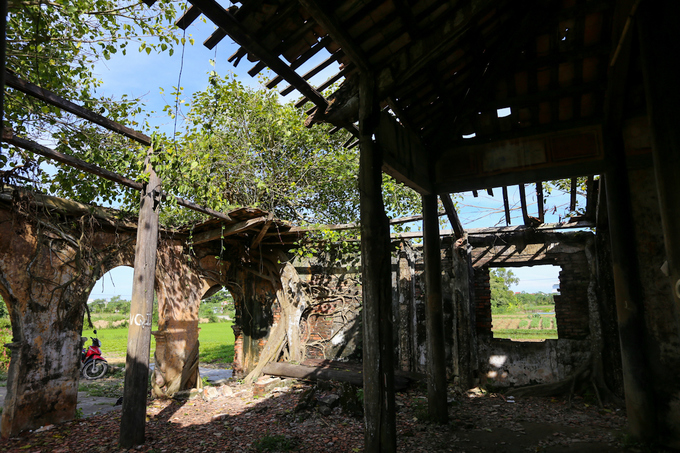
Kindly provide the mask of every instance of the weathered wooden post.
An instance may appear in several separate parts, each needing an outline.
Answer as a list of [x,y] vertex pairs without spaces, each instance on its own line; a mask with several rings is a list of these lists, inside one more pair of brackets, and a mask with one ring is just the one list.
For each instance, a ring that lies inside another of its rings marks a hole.
[[360,162],[359,179],[360,201],[363,317],[363,351],[365,452],[396,452],[396,425],[394,379],[394,353],[392,333],[391,268],[389,233],[389,224],[384,209],[381,188],[381,178],[382,157],[379,147],[373,142],[373,134],[378,122],[379,107],[375,96],[374,75],[362,72],[360,82],[360,103],[359,112],[360,134]]
[[134,276],[129,325],[124,393],[119,440],[121,447],[127,448],[144,443],[145,435],[146,405],[149,371],[149,364],[156,260],[159,224],[158,215],[158,206],[160,191],[160,181],[147,156],[146,171],[150,173],[148,183],[144,184],[141,196],[134,264]]
[[[614,282],[625,397],[630,432],[637,438],[654,439],[657,434],[656,411],[653,395],[654,384],[645,346],[646,342],[643,293],[637,253],[632,241],[635,236],[628,171],[623,140],[623,118],[626,81],[630,64],[630,51],[624,51],[610,64],[603,129],[603,148],[605,156],[605,186],[611,246],[612,267]],[[622,34],[621,48],[630,48],[630,34]]]
[[0,134],[4,126],[4,93],[5,83],[6,37],[7,0],[0,0]]
[[437,202],[437,196],[433,194],[422,195],[425,278],[427,302],[426,306],[428,402],[429,415],[432,421],[444,424],[448,422],[446,366],[442,296],[441,258]]
[[680,77],[680,70],[673,64],[669,63],[669,55],[678,55],[680,44],[671,29],[667,29],[680,12],[680,4],[676,2],[665,2],[653,7],[643,2],[640,6],[637,17],[648,116],[652,132],[654,165],[667,260],[667,271],[676,307],[676,317],[680,320],[680,134],[677,129],[680,122],[678,78]]

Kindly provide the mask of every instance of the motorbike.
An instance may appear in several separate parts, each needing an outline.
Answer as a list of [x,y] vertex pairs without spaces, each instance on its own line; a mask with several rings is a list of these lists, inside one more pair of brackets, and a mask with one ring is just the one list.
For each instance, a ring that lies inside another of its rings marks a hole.
[[[86,351],[83,347],[81,355],[81,371],[84,378],[89,380],[93,380],[101,378],[106,375],[108,368],[108,362],[103,357],[101,351],[101,341],[96,337],[97,331],[93,331],[95,337],[91,337],[92,343]],[[84,341],[88,341],[86,337],[83,337]]]

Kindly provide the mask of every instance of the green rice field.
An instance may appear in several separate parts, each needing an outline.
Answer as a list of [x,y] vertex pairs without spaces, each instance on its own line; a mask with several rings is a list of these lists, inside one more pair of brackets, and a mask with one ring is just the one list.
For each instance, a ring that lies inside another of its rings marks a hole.
[[517,340],[533,340],[554,339],[558,339],[555,315],[550,311],[554,310],[554,306],[536,306],[512,313],[492,313],[492,330],[494,338],[501,338]]

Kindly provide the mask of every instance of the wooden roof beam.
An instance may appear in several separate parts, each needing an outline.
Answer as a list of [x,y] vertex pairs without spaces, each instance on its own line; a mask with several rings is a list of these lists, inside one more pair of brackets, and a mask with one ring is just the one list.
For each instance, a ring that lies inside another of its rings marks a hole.
[[455,206],[449,194],[441,194],[440,198],[444,207],[450,223],[454,232],[456,238],[459,239],[463,238],[465,234],[465,231],[461,223],[456,211]]
[[367,73],[371,70],[368,57],[357,43],[355,42],[347,31],[347,27],[343,26],[338,19],[332,12],[328,11],[322,3],[317,0],[298,0],[301,5],[309,12],[316,22],[324,28],[327,32],[341,47],[344,52],[362,72]]
[[261,224],[265,224],[267,220],[267,216],[263,216],[243,221],[230,225],[211,230],[194,235],[192,242],[195,245],[212,241],[231,235],[241,233]]
[[[29,140],[14,136],[11,130],[5,130],[2,134],[2,141],[54,160],[78,169],[95,175],[138,191],[143,189],[142,183],[137,182],[118,174],[68,155],[61,153]],[[198,212],[229,221],[233,220],[229,215],[200,206],[193,202],[179,197],[175,197],[176,201],[180,205]],[[164,197],[172,196],[163,191],[161,194]]]
[[527,203],[524,184],[519,184],[519,190],[522,214],[524,225],[528,226],[531,224],[528,213],[527,207]]
[[[330,78],[328,80],[317,87],[317,91],[321,92],[330,86],[341,78],[346,76],[355,71],[356,68],[354,66],[350,65]],[[305,96],[295,104],[295,108],[300,108],[305,105],[309,100]],[[308,115],[312,113],[314,109],[313,109],[307,113]]]
[[195,6],[191,5],[184,13],[174,24],[179,28],[185,30],[200,16],[201,10]]
[[537,202],[538,206],[538,218],[542,224],[544,221],[544,201],[543,192],[542,181],[540,181],[536,183]]
[[570,208],[569,208],[572,212],[576,210],[577,198],[577,178],[571,178],[570,191]]
[[506,223],[507,226],[511,225],[511,219],[509,203],[507,186],[503,186],[502,189],[502,194],[503,198],[504,208]]
[[20,79],[14,74],[5,70],[5,81],[6,85],[77,116],[99,125],[107,129],[132,139],[146,146],[151,146],[151,138],[142,133],[129,128],[63,98],[51,91],[40,87],[29,82]]
[[293,86],[304,95],[310,99],[314,104],[323,109],[327,107],[328,103],[324,97],[278,57],[263,47],[241,23],[230,13],[221,6],[214,0],[190,0],[190,2],[200,8],[206,17],[212,21],[215,25],[227,32],[232,39],[242,47],[256,56],[275,72],[283,77],[289,84]]

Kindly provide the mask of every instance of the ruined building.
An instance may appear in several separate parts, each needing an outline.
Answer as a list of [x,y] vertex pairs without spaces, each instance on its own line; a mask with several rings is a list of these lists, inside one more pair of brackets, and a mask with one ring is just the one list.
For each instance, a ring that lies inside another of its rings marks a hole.
[[[286,247],[267,232],[273,222],[263,215],[256,228],[247,222],[254,218],[218,217],[228,227],[234,227],[234,254],[217,261],[206,225],[205,256],[189,265],[181,258],[184,237],[170,235],[142,246],[119,226],[98,217],[97,223],[68,223],[89,235],[88,254],[72,250],[64,228],[53,232],[15,206],[2,211],[0,250],[0,293],[9,302],[15,336],[7,402],[1,418],[4,436],[29,427],[42,397],[52,420],[72,417],[75,382],[72,369],[61,368],[53,356],[76,357],[78,301],[106,267],[131,258],[132,243],[157,261],[156,277],[164,320],[161,374],[155,376],[158,391],[167,392],[191,383],[193,311],[205,287],[238,283],[233,292],[240,306],[238,363],[243,373],[261,368],[263,359],[277,358],[285,341],[289,360],[305,352],[330,357],[358,352],[357,308],[360,304],[367,451],[396,451],[394,369],[409,369],[427,373],[430,416],[439,423],[447,421],[446,388],[449,379],[464,385],[491,378],[499,385],[562,384],[588,373],[595,388],[625,397],[630,430],[634,437],[657,440],[670,447],[680,448],[680,338],[678,328],[680,293],[680,163],[678,71],[668,58],[680,53],[672,19],[680,15],[679,2],[648,2],[632,0],[558,0],[521,2],[476,0],[371,1],[245,0],[227,11],[212,0],[191,0],[192,6],[178,22],[184,28],[202,14],[217,26],[208,46],[228,35],[242,47],[229,61],[253,60],[253,75],[268,67],[278,75],[267,84],[271,89],[284,81],[303,96],[298,104],[308,109],[307,126],[323,121],[352,132],[360,149],[361,261],[338,269],[332,262],[293,263],[279,259]],[[525,228],[467,233],[458,225],[454,237],[439,237],[436,200],[439,196],[455,229],[457,222],[449,194],[537,183],[548,180],[591,176],[585,222],[595,233],[570,233],[544,228],[541,209],[533,219],[523,206]],[[489,332],[488,269],[504,262],[514,265],[549,262],[561,266],[562,293],[556,303],[559,340],[524,346],[493,339]],[[391,238],[381,195],[381,170],[423,194],[423,248]],[[187,273],[191,289],[164,287],[163,271]],[[314,72],[336,64],[338,73],[319,87],[307,82]],[[304,75],[299,68],[321,50],[328,58]],[[320,94],[337,80],[343,83],[329,98]],[[81,262],[78,273],[54,264]],[[22,146],[31,146],[5,134],[2,140]],[[294,227],[281,224],[279,230],[298,237]],[[292,322],[294,334],[275,326]],[[17,269],[30,270],[31,279],[16,274]],[[41,345],[49,350],[28,359]],[[45,206],[46,201],[34,200],[28,206]]]

